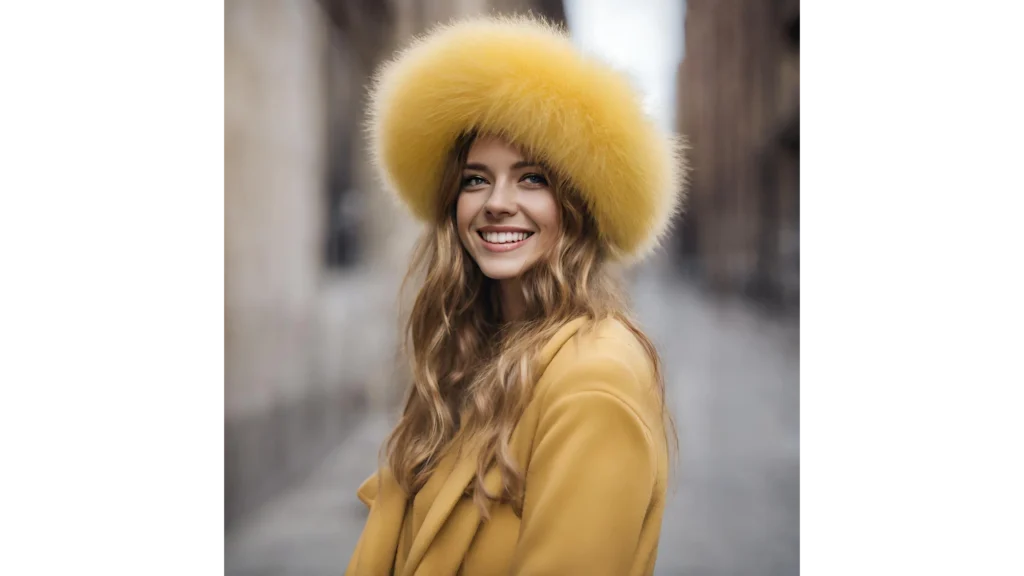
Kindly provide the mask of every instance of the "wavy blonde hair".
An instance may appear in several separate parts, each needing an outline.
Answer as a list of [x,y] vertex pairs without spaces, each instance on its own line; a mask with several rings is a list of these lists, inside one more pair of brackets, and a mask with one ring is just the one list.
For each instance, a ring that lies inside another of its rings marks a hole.
[[[626,296],[607,268],[610,254],[581,198],[563,176],[548,172],[561,215],[561,233],[546,256],[519,276],[526,305],[521,319],[508,323],[501,321],[498,284],[484,275],[461,243],[456,224],[455,209],[466,159],[475,134],[460,136],[445,163],[441,185],[442,199],[431,227],[417,245],[403,289],[413,277],[424,277],[406,324],[404,347],[412,365],[412,383],[406,397],[403,415],[385,444],[386,459],[397,482],[410,495],[416,494],[425,484],[457,433],[478,441],[479,457],[472,492],[484,518],[488,517],[488,501],[504,498],[521,514],[524,474],[510,454],[509,439],[528,403],[537,378],[533,364],[543,346],[568,321],[583,316],[590,327],[603,318],[616,317],[637,337],[651,359],[666,422],[666,435],[676,444],[675,428],[664,406],[664,387],[659,358],[653,344],[629,316]],[[489,494],[484,487],[484,476],[493,461],[501,469],[503,494]]]

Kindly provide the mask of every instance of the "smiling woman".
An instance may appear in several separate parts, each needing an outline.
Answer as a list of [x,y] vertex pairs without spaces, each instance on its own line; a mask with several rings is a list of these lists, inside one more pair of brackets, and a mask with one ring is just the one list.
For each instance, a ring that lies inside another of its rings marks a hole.
[[499,137],[485,136],[471,142],[456,206],[457,227],[463,245],[485,276],[499,282],[504,318],[520,317],[525,302],[518,277],[550,250],[560,230],[560,210],[553,191],[538,164],[525,159],[517,149]]
[[348,574],[652,574],[665,501],[673,428],[665,407],[659,357],[653,345],[631,318],[624,294],[608,270],[610,261],[640,258],[656,245],[678,206],[682,166],[676,144],[646,117],[626,78],[576,52],[562,30],[529,18],[472,19],[437,29],[382,68],[373,86],[370,130],[376,163],[384,180],[428,226],[409,273],[426,272],[406,327],[414,377],[401,419],[386,443],[387,462],[358,491],[371,510],[348,570]]

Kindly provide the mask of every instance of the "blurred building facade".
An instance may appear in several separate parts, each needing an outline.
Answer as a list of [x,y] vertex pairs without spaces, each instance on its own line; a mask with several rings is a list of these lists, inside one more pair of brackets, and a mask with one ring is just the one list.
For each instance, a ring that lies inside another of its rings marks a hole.
[[409,252],[421,229],[378,188],[367,161],[362,129],[365,86],[376,66],[409,38],[437,22],[472,13],[532,11],[564,23],[562,0],[455,0],[424,2],[417,0],[225,0],[225,511],[227,528],[308,472],[332,448],[363,409],[391,405],[402,389],[404,363],[395,355],[399,322],[396,289],[405,273]]
[[742,293],[769,303],[796,306],[799,295],[799,0],[687,0],[685,18],[685,50],[678,76],[678,125],[689,141],[692,168],[688,205],[678,238],[680,252],[716,292]]

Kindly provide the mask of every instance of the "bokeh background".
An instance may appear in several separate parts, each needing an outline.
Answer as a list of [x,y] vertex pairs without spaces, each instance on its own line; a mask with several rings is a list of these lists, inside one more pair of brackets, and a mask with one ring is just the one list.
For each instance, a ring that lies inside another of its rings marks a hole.
[[367,515],[354,490],[375,469],[378,447],[394,422],[404,386],[402,359],[396,355],[398,288],[420,228],[379,189],[368,165],[361,126],[366,84],[376,65],[429,26],[466,14],[533,11],[566,24],[576,42],[628,72],[644,92],[649,112],[667,129],[681,132],[689,139],[692,168],[687,211],[663,251],[628,274],[638,319],[659,347],[665,363],[667,394],[680,430],[681,462],[665,518],[656,573],[698,575],[790,575],[799,573],[799,6],[797,0],[227,0],[225,6],[225,350],[225,458],[226,572],[235,576],[342,574]]

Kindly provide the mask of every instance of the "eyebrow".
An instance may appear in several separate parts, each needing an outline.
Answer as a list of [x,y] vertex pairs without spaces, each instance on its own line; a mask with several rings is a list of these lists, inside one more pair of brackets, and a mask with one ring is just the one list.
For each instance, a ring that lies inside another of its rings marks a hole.
[[[515,170],[527,167],[532,167],[543,168],[542,165],[534,161],[526,160],[522,160],[512,165],[510,169]],[[490,172],[490,168],[483,164],[476,163],[466,164],[464,169],[469,170],[474,170]]]

